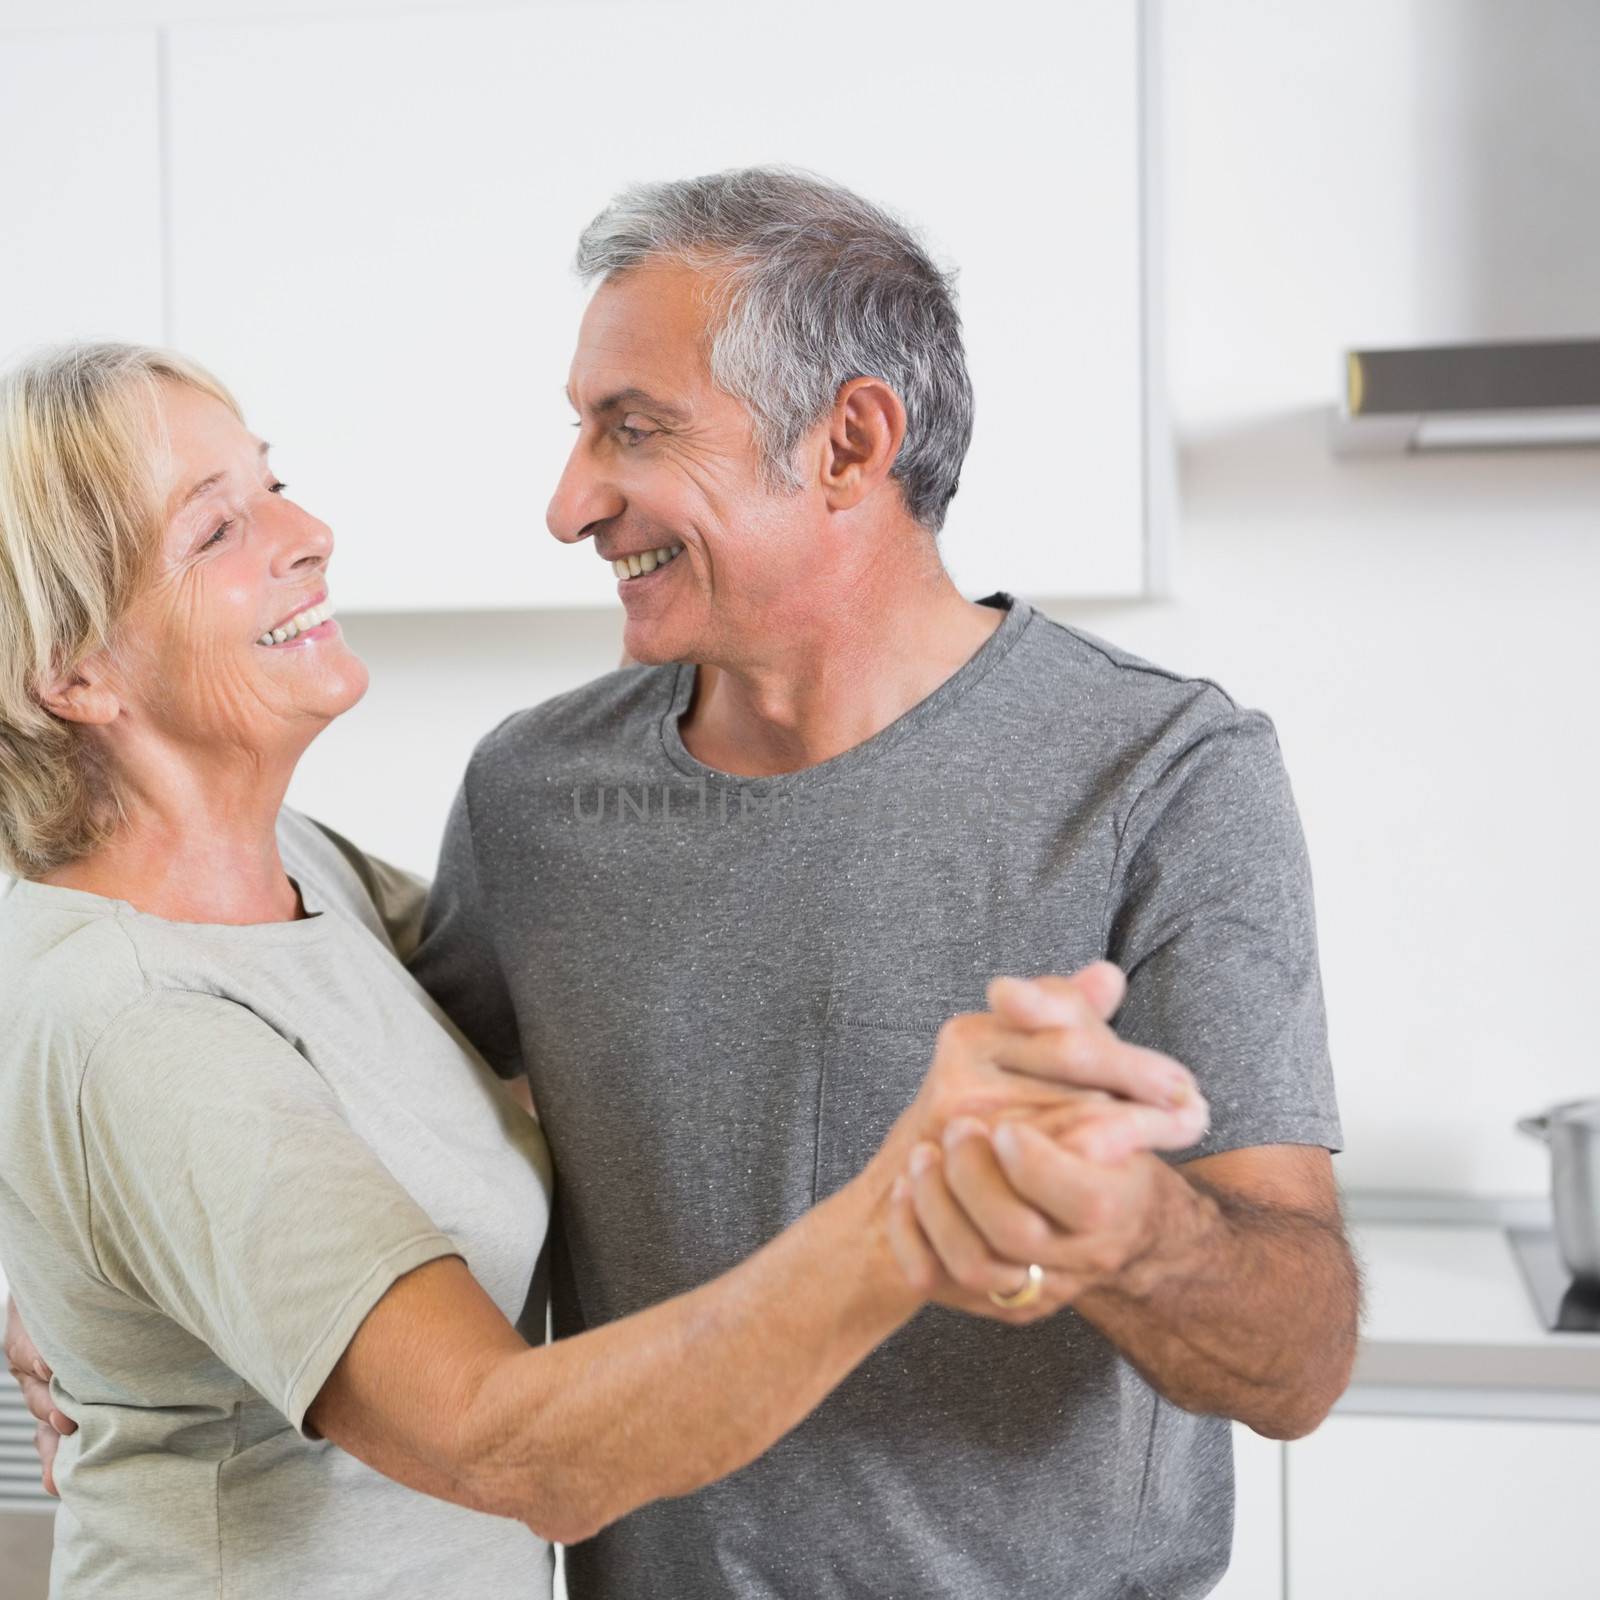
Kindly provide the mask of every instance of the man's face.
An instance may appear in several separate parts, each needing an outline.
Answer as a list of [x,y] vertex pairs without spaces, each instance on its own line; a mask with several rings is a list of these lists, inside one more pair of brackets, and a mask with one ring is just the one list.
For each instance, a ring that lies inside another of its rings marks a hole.
[[[680,266],[650,265],[623,274],[597,289],[582,321],[567,394],[579,416],[578,437],[546,515],[554,536],[572,544],[593,536],[597,556],[608,561],[663,550],[678,552],[650,573],[617,581],[627,615],[624,644],[633,659],[648,663],[682,660],[729,664],[752,659],[787,627],[798,626],[827,591],[826,574],[815,570],[825,502],[814,484],[794,493],[770,493],[760,477],[750,418],[742,404],[712,386],[706,358],[705,275]],[[813,451],[803,446],[799,461],[810,462]]]

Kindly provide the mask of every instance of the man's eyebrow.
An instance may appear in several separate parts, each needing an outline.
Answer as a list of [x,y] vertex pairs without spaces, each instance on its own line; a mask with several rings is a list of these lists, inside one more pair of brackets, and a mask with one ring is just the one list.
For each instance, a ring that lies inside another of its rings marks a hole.
[[[688,420],[688,414],[683,410],[637,387],[632,386],[607,394],[590,408],[596,415],[603,415],[630,406],[638,406],[671,421],[683,422]],[[580,409],[573,398],[570,390],[564,390],[565,397],[575,411]]]
[[[181,511],[222,482],[226,476],[226,471],[218,471],[199,481],[186,492],[178,509]],[[258,455],[264,458],[272,446],[267,442],[260,441]]]

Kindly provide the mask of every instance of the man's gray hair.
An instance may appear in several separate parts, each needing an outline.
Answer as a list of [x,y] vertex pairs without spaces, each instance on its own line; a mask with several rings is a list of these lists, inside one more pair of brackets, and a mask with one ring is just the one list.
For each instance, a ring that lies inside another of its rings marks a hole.
[[651,262],[676,262],[714,274],[717,311],[710,332],[709,365],[713,383],[745,404],[751,414],[766,481],[776,489],[801,487],[793,461],[796,445],[832,409],[841,386],[857,376],[878,377],[895,390],[906,410],[907,432],[892,468],[912,519],[934,533],[941,528],[971,438],[973,401],[953,289],[954,273],[940,271],[910,227],[854,193],[817,175],[782,167],[751,167],[677,181],[634,185],[620,192],[581,234],[575,265],[585,283]]

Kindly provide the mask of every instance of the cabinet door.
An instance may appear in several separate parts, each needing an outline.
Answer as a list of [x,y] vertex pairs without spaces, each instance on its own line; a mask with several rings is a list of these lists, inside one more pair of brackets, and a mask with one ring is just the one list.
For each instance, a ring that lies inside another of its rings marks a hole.
[[1283,1600],[1283,1444],[1260,1435],[1237,1421],[1232,1426],[1235,1474],[1235,1524],[1230,1567],[1212,1593],[1212,1600]]
[[107,338],[158,343],[162,337],[161,192],[157,44],[155,29],[0,36],[0,158],[4,171],[5,247],[0,250],[0,362],[40,344],[78,338]]
[[818,1],[806,10],[714,0],[610,0],[378,18],[174,27],[170,41],[174,340],[234,385],[294,494],[336,528],[335,599],[348,608],[615,604],[614,580],[589,547],[561,548],[544,531],[544,510],[572,440],[563,390],[584,295],[569,272],[576,235],[620,185],[762,161],[792,162],[834,176],[924,225],[939,256],[956,264],[978,401],[976,437],[942,541],[959,582],[971,593],[1002,586],[1033,594],[1135,594],[1143,585],[1139,8],[1125,0],[990,9],[981,28],[956,0]]
[[1595,1547],[1593,1512],[1600,1478],[1600,1424],[1335,1415],[1310,1436],[1287,1445],[1289,1589],[1295,1600],[1412,1600],[1421,1595],[1451,1596],[1451,1600],[1589,1600],[1600,1591],[1600,1556]]

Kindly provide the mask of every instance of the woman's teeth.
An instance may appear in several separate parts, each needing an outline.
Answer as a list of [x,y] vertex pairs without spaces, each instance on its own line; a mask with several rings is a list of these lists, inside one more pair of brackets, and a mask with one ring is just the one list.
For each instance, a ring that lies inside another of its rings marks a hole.
[[626,579],[647,574],[675,558],[682,551],[681,543],[618,559],[612,563],[614,574],[620,579]]
[[282,625],[260,636],[256,642],[264,647],[281,644],[329,619],[334,613],[330,603],[325,602],[293,617]]

